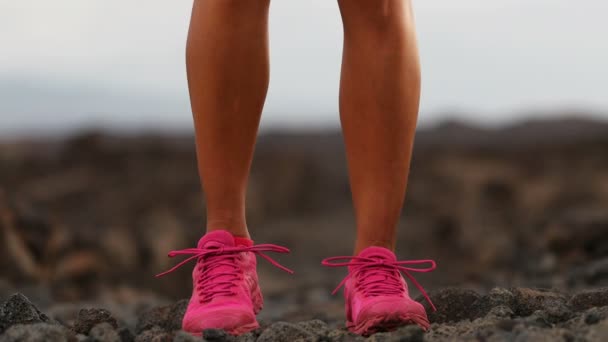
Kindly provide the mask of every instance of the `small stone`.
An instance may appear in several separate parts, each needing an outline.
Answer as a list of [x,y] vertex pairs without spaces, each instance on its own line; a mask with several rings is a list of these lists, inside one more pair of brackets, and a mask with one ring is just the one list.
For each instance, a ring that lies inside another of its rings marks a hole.
[[368,337],[367,341],[372,342],[390,342],[395,341],[390,333],[386,332],[379,332],[381,333],[376,333]]
[[591,325],[598,323],[601,319],[600,315],[595,311],[591,311],[586,314],[584,320],[586,324]]
[[496,327],[504,331],[512,331],[513,329],[518,323],[516,320],[508,319],[503,319],[505,320],[501,320],[496,323]]
[[94,326],[90,331],[89,335],[92,341],[99,342],[121,342],[121,339],[118,333],[110,323],[104,322]]
[[167,306],[162,306],[153,308],[139,315],[135,330],[136,334],[140,334],[141,332],[149,330],[156,327],[160,328],[167,325],[167,323],[170,319],[169,314],[171,309]]
[[184,331],[179,331],[177,332],[176,332],[173,338],[173,342],[195,342],[204,341],[199,337],[198,337],[191,335],[191,334]]
[[257,341],[258,342],[285,341],[303,341],[301,342],[310,341],[317,341],[317,336],[309,332],[295,324],[284,322],[276,322],[263,331],[259,337]]
[[182,321],[186,311],[189,303],[189,299],[183,299],[178,301],[172,305],[170,311],[171,318],[168,322],[167,328],[172,331],[176,330],[180,330],[182,326]]
[[507,306],[503,305],[497,305],[499,306],[492,307],[486,316],[495,318],[508,319],[514,317],[514,314],[511,308]]
[[493,307],[497,306],[502,305],[509,307],[513,306],[515,302],[515,295],[510,291],[506,289],[502,288],[493,288],[486,296],[488,303]]
[[511,291],[515,296],[513,309],[515,313],[520,316],[526,316],[530,315],[536,311],[541,310],[546,311],[547,314],[550,321],[554,323],[564,321],[571,317],[571,312],[567,304],[567,298],[562,294],[550,291],[539,289],[517,288]]
[[530,326],[542,328],[552,328],[552,322],[547,313],[541,310],[539,310],[526,317],[517,320],[525,325],[525,326],[530,327]]
[[546,313],[547,313],[548,317],[552,323],[557,323],[566,321],[572,317],[572,312],[565,302],[557,302],[553,305],[550,305],[544,309]]
[[257,335],[253,332],[248,332],[250,333],[243,334],[236,337],[235,340],[237,342],[255,342],[257,339]]
[[395,340],[401,342],[422,342],[424,339],[424,331],[419,326],[415,325],[410,325],[399,328],[395,331],[391,333]]
[[320,320],[316,319],[317,320],[313,320],[301,322],[297,323],[298,326],[306,331],[319,337],[320,338],[327,336],[329,329],[326,323]]
[[136,332],[139,333],[143,331],[148,330],[156,326],[168,331],[173,331],[181,329],[182,320],[188,304],[188,300],[181,300],[171,305],[156,307],[147,311],[140,315],[136,327]]
[[116,329],[118,325],[116,320],[111,314],[108,310],[96,308],[91,308],[87,309],[82,309],[79,311],[77,319],[74,325],[74,331],[83,334],[88,335],[91,329],[95,326],[101,323],[107,323]]
[[229,336],[227,332],[221,329],[204,329],[202,333],[203,338],[207,341],[223,341],[228,340],[230,336]]
[[570,299],[569,304],[572,309],[576,311],[580,311],[588,309],[593,307],[608,306],[608,288],[602,288],[596,289],[583,291],[576,294]]
[[65,326],[69,327],[73,327],[76,321],[79,312],[81,308],[77,303],[57,303],[54,304],[46,310],[46,314],[53,320]]
[[572,341],[575,339],[570,332],[564,329],[557,328],[551,329],[543,329],[536,327],[529,328],[523,329],[516,331],[516,336],[508,340],[510,340],[519,342],[520,341],[548,342],[561,341]]
[[127,328],[125,327],[118,329],[118,335],[120,336],[121,342],[134,342],[134,338],[135,338],[131,331]]
[[481,329],[471,332],[471,335],[474,336],[474,339],[469,338],[469,339],[463,337],[457,338],[456,336],[460,337],[460,334],[456,334],[445,340],[454,341],[502,341],[513,341],[513,335],[512,331],[504,329],[505,330],[497,330],[490,328],[479,328]]
[[[432,323],[439,323],[456,322],[467,319],[473,319],[479,317],[482,313],[477,310],[478,305],[477,303],[481,297],[478,293],[470,289],[452,288],[447,288],[436,291],[432,291],[429,296],[436,307],[437,311],[433,312],[429,307],[428,303],[423,302],[427,310],[429,321]],[[418,301],[422,300],[419,296]]]
[[35,323],[33,324],[20,324],[14,325],[7,329],[0,337],[0,342],[36,342],[40,341],[51,342],[76,342],[77,340],[75,334],[65,327],[56,324],[42,323]]
[[28,324],[50,322],[50,320],[47,316],[40,312],[36,306],[30,302],[28,298],[21,294],[17,293],[9,297],[5,302],[0,305],[0,334],[12,325],[21,324]]
[[361,336],[350,332],[345,329],[335,329],[331,331],[330,331],[327,336],[329,341],[339,342],[360,341],[365,341],[365,339]]
[[135,342],[171,342],[173,339],[171,335],[159,327],[155,327],[144,331],[135,338]]

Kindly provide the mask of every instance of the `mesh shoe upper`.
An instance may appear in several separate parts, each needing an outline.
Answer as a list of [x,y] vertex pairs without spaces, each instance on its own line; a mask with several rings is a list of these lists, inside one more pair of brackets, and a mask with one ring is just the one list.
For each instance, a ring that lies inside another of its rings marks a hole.
[[[428,330],[429,324],[424,307],[419,303],[410,298],[407,284],[401,274],[405,275],[419,290],[435,311],[435,307],[422,287],[409,272],[429,272],[435,269],[437,264],[432,260],[420,260],[398,261],[394,253],[385,248],[372,246],[365,249],[356,256],[340,257],[334,257],[323,260],[323,265],[333,267],[348,267],[348,274],[333,292],[335,293],[340,287],[344,286],[345,305],[347,320],[347,325],[351,331],[361,334],[367,334],[381,330],[389,330],[402,324],[415,323]],[[411,266],[426,264],[431,266],[424,268],[415,268]]]
[[192,296],[183,320],[183,330],[199,335],[204,329],[211,328],[223,329],[233,334],[240,334],[257,328],[258,324],[254,315],[264,306],[258,283],[256,268],[256,255],[263,257],[274,265],[288,272],[293,273],[263,253],[268,251],[282,253],[289,253],[287,248],[269,244],[254,245],[252,241],[247,239],[236,238],[227,231],[218,230],[207,233],[199,242],[197,248],[193,248],[169,252],[170,257],[183,255],[190,256],[167,271],[157,276],[162,276],[172,272],[186,263],[196,259],[196,265],[192,273],[193,289]]

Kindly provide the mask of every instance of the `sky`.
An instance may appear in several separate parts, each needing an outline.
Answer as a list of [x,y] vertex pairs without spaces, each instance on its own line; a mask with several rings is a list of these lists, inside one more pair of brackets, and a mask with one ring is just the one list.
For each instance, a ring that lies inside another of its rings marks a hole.
[[[0,135],[34,132],[61,132],[89,126],[98,126],[122,129],[191,129],[191,120],[184,61],[185,40],[192,2],[159,0],[135,1],[111,0],[0,0]],[[422,90],[420,122],[427,125],[450,117],[488,124],[507,122],[531,115],[542,116],[556,110],[585,109],[608,119],[608,23],[605,19],[608,2],[601,0],[458,0],[413,0],[415,10],[422,67]],[[338,125],[338,87],[342,42],[342,30],[337,3],[331,0],[272,0],[270,15],[271,80],[261,128],[333,127]]]

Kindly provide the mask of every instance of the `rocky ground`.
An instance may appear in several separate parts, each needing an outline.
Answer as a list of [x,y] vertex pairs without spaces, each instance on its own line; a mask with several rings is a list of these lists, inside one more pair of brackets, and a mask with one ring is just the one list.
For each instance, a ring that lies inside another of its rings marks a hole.
[[[416,275],[440,309],[429,317],[434,323],[429,334],[412,327],[374,335],[369,340],[431,340],[596,341],[607,340],[608,233],[608,123],[578,119],[522,123],[494,130],[452,123],[418,131],[406,203],[399,232],[397,254],[404,259],[435,259],[439,265],[435,273]],[[192,137],[148,134],[130,136],[91,132],[59,139],[35,139],[0,142],[0,302],[0,341],[65,339],[162,341],[192,339],[177,331],[179,316],[191,288],[187,267],[159,280],[152,277],[175,263],[165,256],[169,250],[191,247],[200,236],[204,220],[204,202],[200,194]],[[250,180],[248,218],[254,239],[261,243],[276,243],[290,247],[293,253],[276,259],[297,272],[293,277],[260,262],[260,279],[267,305],[259,316],[263,328],[241,340],[356,340],[344,331],[341,297],[329,295],[344,275],[344,271],[319,267],[324,257],[351,254],[353,222],[342,139],[336,132],[275,134],[271,132],[260,137]],[[221,332],[207,331],[206,340],[223,339]]]
[[545,290],[522,288],[505,289],[496,287],[483,296],[472,290],[457,288],[449,288],[432,292],[431,297],[438,310],[429,316],[432,324],[430,331],[425,333],[418,326],[406,326],[391,332],[380,332],[366,338],[352,334],[344,329],[341,322],[318,319],[296,322],[262,322],[259,330],[236,337],[231,336],[220,330],[210,329],[202,332],[202,337],[194,337],[180,330],[180,323],[188,301],[182,300],[170,305],[147,308],[141,308],[130,317],[117,318],[107,309],[90,307],[78,309],[73,306],[69,310],[56,308],[49,313],[43,313],[22,294],[11,295],[0,307],[0,342],[17,341],[184,341],[355,341],[573,341],[606,341],[608,337],[608,288],[584,291],[571,295]]

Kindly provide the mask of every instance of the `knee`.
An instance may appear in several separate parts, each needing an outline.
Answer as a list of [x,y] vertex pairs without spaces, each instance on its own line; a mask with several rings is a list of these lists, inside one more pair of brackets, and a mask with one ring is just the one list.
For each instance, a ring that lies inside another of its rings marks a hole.
[[216,2],[218,6],[222,6],[232,11],[245,12],[250,12],[260,10],[264,11],[268,9],[270,4],[270,0],[210,0]]
[[410,0],[338,0],[344,26],[346,31],[363,31],[370,34],[379,33],[384,35],[393,32],[397,33],[404,31],[408,24],[412,20],[411,5]]
[[206,1],[207,6],[214,9],[217,13],[231,15],[254,15],[257,13],[263,13],[267,12],[270,4],[270,0],[195,0],[198,1]]

